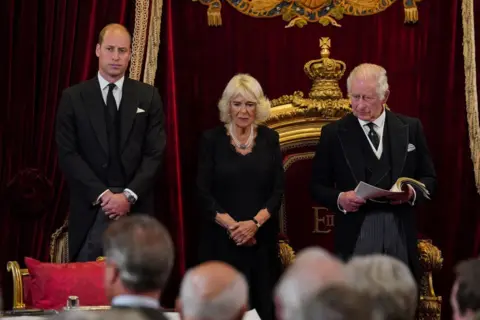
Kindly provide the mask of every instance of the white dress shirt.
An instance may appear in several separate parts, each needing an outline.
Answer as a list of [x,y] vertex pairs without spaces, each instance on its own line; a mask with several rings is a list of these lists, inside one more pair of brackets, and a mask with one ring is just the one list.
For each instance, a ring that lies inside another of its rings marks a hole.
[[[117,109],[118,111],[121,102],[122,96],[123,86],[125,77],[123,75],[123,77],[116,81],[115,83],[116,87],[113,90],[113,95],[115,99],[117,105]],[[102,93],[105,105],[107,104],[107,97],[109,89],[108,85],[110,84],[109,82],[102,77],[100,73],[98,73],[98,79]]]
[[359,119],[358,120],[372,149],[372,150],[378,159],[380,159],[383,151],[383,137],[386,115],[385,108],[382,113],[377,119],[373,121],[374,126],[374,130],[377,134],[379,138],[379,146],[376,150],[368,136],[370,129],[368,125],[371,122]]
[[[116,87],[114,88],[112,93],[116,102],[117,110],[119,109],[122,97],[123,87],[125,76],[123,76],[115,82]],[[100,72],[98,72],[98,79],[101,90],[102,95],[105,105],[107,104],[107,97],[109,89],[108,85],[111,83],[101,76]],[[135,199],[135,201],[138,200],[138,196],[130,189],[126,188],[125,191],[131,194]],[[95,204],[99,203],[101,198],[108,190],[108,189],[99,195]]]
[[111,302],[112,306],[127,307],[143,307],[155,309],[160,309],[160,304],[158,300],[150,297],[137,295],[130,295],[124,294],[126,295],[120,295],[113,298]]

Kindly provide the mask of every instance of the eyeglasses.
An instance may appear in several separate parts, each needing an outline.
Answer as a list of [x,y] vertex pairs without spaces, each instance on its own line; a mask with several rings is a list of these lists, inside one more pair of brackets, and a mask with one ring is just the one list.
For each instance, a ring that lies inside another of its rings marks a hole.
[[358,101],[362,99],[367,102],[372,102],[376,100],[377,98],[374,96],[365,95],[355,94],[350,94],[350,98],[355,101]]

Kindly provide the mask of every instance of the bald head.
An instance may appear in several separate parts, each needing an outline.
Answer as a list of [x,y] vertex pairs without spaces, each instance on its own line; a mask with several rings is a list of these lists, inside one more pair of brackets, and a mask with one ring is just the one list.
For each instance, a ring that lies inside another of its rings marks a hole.
[[130,33],[125,26],[116,23],[112,23],[107,25],[100,31],[98,40],[98,44],[102,44],[108,32],[109,33],[123,34],[128,35],[128,37],[131,44],[131,35]]
[[180,290],[179,307],[184,318],[187,319],[223,319],[227,320],[240,319],[245,311],[248,299],[248,286],[246,280],[238,271],[229,265],[222,262],[210,261],[193,268],[187,272],[182,282]]
[[346,283],[347,278],[344,263],[325,250],[319,247],[312,247],[303,250],[298,254],[294,263],[289,267],[280,280],[275,291],[275,300],[277,307],[278,317],[283,320],[295,319],[296,315],[298,315],[302,307],[302,303],[310,298],[323,288],[331,284],[340,283]]

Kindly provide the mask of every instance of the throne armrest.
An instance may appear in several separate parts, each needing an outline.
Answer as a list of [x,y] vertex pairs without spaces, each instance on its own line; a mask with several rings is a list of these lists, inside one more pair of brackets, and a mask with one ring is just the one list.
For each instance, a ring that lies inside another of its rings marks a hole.
[[28,269],[21,269],[17,261],[9,261],[7,264],[7,271],[12,273],[13,283],[13,310],[22,310],[26,308],[24,301],[24,292],[23,277],[28,276],[29,274]]

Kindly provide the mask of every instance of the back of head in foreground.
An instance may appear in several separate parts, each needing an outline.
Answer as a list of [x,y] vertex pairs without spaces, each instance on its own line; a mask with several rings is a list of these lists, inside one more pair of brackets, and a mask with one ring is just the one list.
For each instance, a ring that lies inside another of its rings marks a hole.
[[146,215],[136,214],[121,218],[110,225],[104,235],[104,249],[106,260],[105,285],[107,296],[111,299],[117,295],[128,294],[143,295],[158,299],[168,280],[174,263],[174,252],[173,243],[169,233],[163,225],[153,217]]
[[373,255],[361,256],[352,258],[347,265],[347,269],[349,276],[349,284],[361,293],[371,296],[375,309],[383,320],[410,320],[414,318],[418,301],[418,290],[416,282],[409,268],[401,261],[390,256],[378,254],[371,254]]
[[346,272],[343,262],[338,259],[321,247],[310,247],[299,252],[294,263],[288,268],[282,276],[275,289],[275,299],[277,318],[284,320],[289,320],[296,319],[301,309],[304,302],[314,296],[320,289],[331,284],[338,283],[346,283]]
[[306,301],[301,309],[301,313],[297,319],[300,320],[313,320],[317,319],[328,320],[349,320],[353,319],[358,320],[370,320],[374,319],[371,299],[367,296],[348,286],[343,284],[335,284],[326,287],[320,290],[311,298]]
[[242,274],[226,263],[215,261],[209,261],[189,270],[185,275],[181,284],[179,299],[177,301],[177,308],[182,315],[182,319],[194,320],[233,320],[242,319],[243,315],[247,309],[248,299],[248,285],[246,280]]

